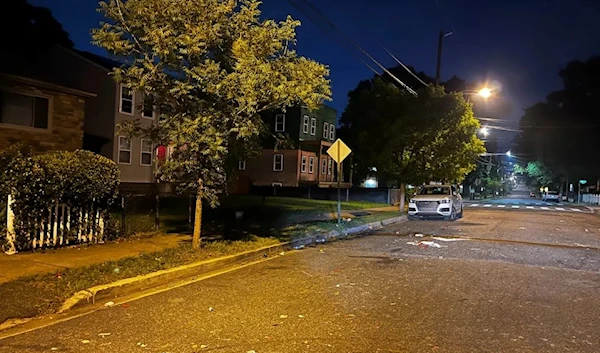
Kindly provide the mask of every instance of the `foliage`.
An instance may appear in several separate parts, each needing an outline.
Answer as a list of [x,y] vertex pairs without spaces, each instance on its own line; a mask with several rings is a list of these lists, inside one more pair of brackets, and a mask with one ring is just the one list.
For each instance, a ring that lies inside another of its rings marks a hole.
[[377,78],[370,81],[359,84],[359,88],[349,94],[350,102],[341,119],[344,131],[344,136],[354,152],[354,160],[358,174],[366,174],[370,168],[376,167],[379,176],[385,178],[416,185],[433,180],[448,181],[461,181],[474,167],[477,156],[486,151],[482,141],[477,138],[476,133],[480,124],[473,116],[471,107],[459,93],[445,93],[442,87],[429,86],[419,91],[419,96],[415,97],[383,79]]
[[536,161],[534,162],[530,162],[524,167],[519,166],[515,168],[515,172],[523,173],[528,176],[531,185],[536,187],[545,186],[552,184],[554,176],[550,169],[541,161]]
[[0,195],[4,201],[9,193],[14,197],[13,209],[15,216],[15,230],[17,237],[17,248],[25,248],[29,247],[29,236],[39,225],[39,220],[46,218],[49,209],[58,204],[65,204],[73,210],[91,207],[101,212],[108,210],[115,198],[118,190],[119,180],[119,170],[114,162],[104,157],[85,151],[68,152],[64,151],[55,151],[44,154],[32,156],[22,152],[18,146],[0,152],[0,166],[2,173],[0,180]]
[[573,61],[560,71],[559,75],[563,82],[563,89],[549,94],[544,102],[538,103],[527,109],[520,122],[522,133],[517,140],[517,153],[527,156],[529,161],[539,161],[545,165],[552,174],[563,179],[568,177],[577,178],[595,179],[600,176],[600,165],[594,162],[597,158],[597,152],[600,148],[600,123],[597,118],[600,114],[600,89],[596,82],[600,79],[600,56],[596,56],[584,61]]
[[201,196],[215,205],[225,180],[226,162],[233,141],[245,141],[258,135],[263,127],[259,113],[271,109],[283,108],[301,103],[314,108],[331,95],[327,67],[309,59],[297,56],[290,46],[295,44],[295,30],[301,24],[290,17],[281,22],[260,19],[259,0],[185,0],[174,2],[170,0],[112,0],[100,3],[100,11],[107,21],[92,31],[93,42],[122,60],[125,64],[113,72],[116,81],[152,96],[159,115],[158,123],[149,130],[140,129],[135,123],[123,125],[123,130],[132,133],[136,131],[153,139],[158,143],[174,146],[172,158],[161,166],[160,179],[182,183],[182,187],[196,189]]

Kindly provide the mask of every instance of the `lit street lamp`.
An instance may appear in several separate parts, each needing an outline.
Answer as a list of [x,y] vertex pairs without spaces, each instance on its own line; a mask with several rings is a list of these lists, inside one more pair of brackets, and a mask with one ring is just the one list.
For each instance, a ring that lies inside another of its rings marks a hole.
[[506,155],[509,157],[513,156],[512,155],[511,151],[510,150],[506,152]]
[[485,137],[487,137],[489,133],[489,131],[487,127],[484,127],[480,128],[479,132]]
[[481,89],[480,89],[477,94],[482,97],[486,99],[490,97],[492,94],[491,90],[489,88],[485,87]]

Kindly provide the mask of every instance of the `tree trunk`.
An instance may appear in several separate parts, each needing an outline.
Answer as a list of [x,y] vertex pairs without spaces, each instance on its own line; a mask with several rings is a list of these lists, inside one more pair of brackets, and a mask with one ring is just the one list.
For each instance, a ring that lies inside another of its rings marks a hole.
[[400,183],[399,186],[400,190],[400,194],[399,207],[400,214],[402,214],[404,213],[405,205],[405,185],[404,183]]
[[200,179],[198,182],[198,187],[196,195],[196,204],[194,222],[193,233],[192,246],[195,250],[200,248],[201,238],[202,214],[202,198],[203,194],[202,187],[202,182]]

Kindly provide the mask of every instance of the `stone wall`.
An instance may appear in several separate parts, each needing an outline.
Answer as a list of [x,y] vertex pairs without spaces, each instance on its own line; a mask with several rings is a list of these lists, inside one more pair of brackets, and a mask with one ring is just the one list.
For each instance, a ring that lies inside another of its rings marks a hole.
[[19,143],[30,146],[36,151],[40,152],[52,150],[62,150],[73,151],[82,147],[85,102],[84,98],[69,93],[65,93],[55,89],[38,87],[30,83],[26,83],[0,77],[0,90],[10,92],[43,97],[49,99],[49,125],[47,129],[34,128],[0,123],[0,149]]

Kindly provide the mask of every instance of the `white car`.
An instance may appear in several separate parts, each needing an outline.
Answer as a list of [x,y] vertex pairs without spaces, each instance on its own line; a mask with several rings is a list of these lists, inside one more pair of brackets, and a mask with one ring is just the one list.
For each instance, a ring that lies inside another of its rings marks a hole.
[[417,218],[442,217],[446,220],[454,220],[463,216],[463,204],[461,196],[454,185],[424,185],[409,202],[408,219],[413,220]]
[[551,201],[560,202],[561,199],[561,195],[556,191],[549,191],[543,194],[542,201],[546,202]]

